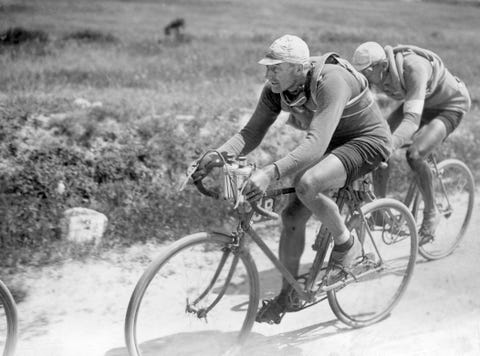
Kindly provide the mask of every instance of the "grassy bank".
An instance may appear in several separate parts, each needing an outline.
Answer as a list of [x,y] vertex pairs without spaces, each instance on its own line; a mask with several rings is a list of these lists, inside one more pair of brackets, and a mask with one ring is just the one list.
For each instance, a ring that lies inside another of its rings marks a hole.
[[[172,239],[181,234],[218,223],[229,212],[191,190],[180,194],[175,190],[179,177],[198,152],[221,143],[239,128],[254,107],[263,80],[264,70],[256,62],[273,39],[285,33],[298,34],[309,42],[313,54],[334,50],[348,59],[361,42],[372,39],[384,44],[411,43],[437,51],[452,72],[465,80],[472,94],[474,105],[471,113],[445,145],[442,155],[459,156],[480,176],[480,120],[480,72],[478,30],[479,7],[428,2],[394,1],[305,1],[297,5],[285,0],[273,2],[259,1],[93,1],[5,1],[0,4],[0,32],[16,26],[38,34],[22,43],[0,45],[0,161],[2,196],[0,207],[3,217],[0,229],[3,253],[8,254],[7,264],[32,263],[32,250],[38,251],[34,260],[40,263],[75,253],[61,243],[58,222],[64,209],[75,206],[89,207],[105,213],[110,220],[103,247],[153,239]],[[302,135],[279,123],[268,135],[261,151],[251,156],[262,164],[274,160],[296,145]],[[164,35],[163,28],[172,20],[182,16],[186,23],[184,35],[179,41]],[[58,188],[60,181],[67,188],[61,195]]]

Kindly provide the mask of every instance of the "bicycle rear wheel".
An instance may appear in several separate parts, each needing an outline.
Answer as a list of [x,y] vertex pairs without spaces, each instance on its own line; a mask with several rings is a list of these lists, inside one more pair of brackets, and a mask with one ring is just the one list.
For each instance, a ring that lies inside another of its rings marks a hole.
[[196,354],[220,355],[233,346],[243,342],[253,326],[259,301],[259,289],[258,272],[249,252],[232,246],[233,237],[216,233],[197,233],[183,238],[175,242],[160,256],[151,263],[138,282],[130,300],[125,321],[125,335],[128,351],[131,356],[147,355]]
[[[447,159],[438,164],[439,175],[434,175],[434,187],[435,203],[441,217],[435,236],[431,241],[419,246],[419,251],[422,256],[430,260],[440,259],[452,253],[459,244],[465,233],[471,219],[474,203],[475,189],[473,175],[467,166],[462,162],[456,159]],[[423,216],[423,203],[421,194],[418,194],[419,201],[417,210],[415,214],[416,219],[420,226]]]
[[16,305],[14,300],[10,292],[4,283],[0,280],[0,344],[3,349],[3,356],[10,356],[14,355],[18,335],[18,321]]
[[327,292],[330,307],[339,320],[353,327],[363,327],[384,319],[398,302],[405,291],[414,270],[418,246],[415,222],[412,215],[406,206],[400,202],[393,199],[383,198],[364,205],[361,209],[364,218],[355,213],[347,225],[351,230],[363,243],[365,259],[355,270],[355,279],[344,287],[340,289]]

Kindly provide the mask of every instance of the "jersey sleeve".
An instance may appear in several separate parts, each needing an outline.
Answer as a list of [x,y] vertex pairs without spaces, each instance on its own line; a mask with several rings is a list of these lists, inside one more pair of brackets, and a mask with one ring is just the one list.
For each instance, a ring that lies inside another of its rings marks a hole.
[[236,156],[241,155],[239,154],[245,155],[249,153],[257,147],[263,139],[269,128],[275,121],[281,110],[280,95],[272,92],[269,85],[267,83],[263,89],[255,110],[248,122],[241,130],[220,147],[217,150],[221,152],[227,152]]
[[312,120],[306,136],[302,142],[291,152],[281,159],[275,162],[280,176],[281,177],[298,172],[306,168],[319,161],[325,153],[335,130],[339,122],[346,104],[352,96],[352,89],[339,72],[331,72],[322,77],[317,86],[316,100],[318,108]]
[[432,67],[428,60],[415,54],[406,55],[405,57],[403,65],[403,73],[405,84],[406,95],[405,96],[404,113],[407,113],[421,116],[423,109],[423,104],[425,100],[428,82],[432,74]]
[[405,57],[403,68],[403,72],[406,94],[403,106],[403,120],[393,134],[393,139],[394,149],[401,147],[416,131],[419,127],[425,99],[428,81],[432,73],[432,69],[430,63],[424,58],[414,54],[410,54]]

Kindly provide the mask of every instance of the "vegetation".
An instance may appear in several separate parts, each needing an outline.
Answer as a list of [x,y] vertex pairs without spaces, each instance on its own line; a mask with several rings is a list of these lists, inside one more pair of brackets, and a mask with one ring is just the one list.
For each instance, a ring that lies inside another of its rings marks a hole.
[[[64,210],[76,206],[92,208],[107,215],[109,223],[102,247],[156,239],[172,239],[186,232],[213,225],[230,214],[226,206],[215,204],[191,190],[178,194],[176,187],[188,164],[204,149],[218,146],[242,125],[255,105],[263,80],[264,70],[256,63],[272,39],[286,33],[298,34],[309,43],[313,54],[334,50],[348,59],[361,42],[371,40],[386,44],[411,43],[431,49],[440,54],[451,71],[467,82],[473,98],[472,112],[446,143],[440,155],[457,156],[474,168],[478,179],[480,168],[480,124],[479,118],[480,73],[478,31],[479,7],[425,2],[371,0],[353,1],[306,0],[299,4],[285,0],[236,2],[227,0],[163,1],[98,1],[46,0],[41,2],[5,1],[0,5],[0,117],[0,208],[1,214],[0,239],[3,264],[41,263],[69,256],[73,253],[60,239],[59,220]],[[280,118],[259,151],[251,156],[262,165],[284,154],[302,138],[301,134],[283,125]],[[179,16],[185,19],[185,35],[179,39],[164,37],[163,26]],[[408,170],[398,155],[394,186],[399,187]],[[40,257],[32,258],[31,251],[41,251]]]

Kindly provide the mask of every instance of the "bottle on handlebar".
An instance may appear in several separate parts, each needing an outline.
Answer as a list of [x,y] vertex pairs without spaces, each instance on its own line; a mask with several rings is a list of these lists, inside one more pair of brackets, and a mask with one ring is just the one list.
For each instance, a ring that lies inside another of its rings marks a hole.
[[239,191],[244,188],[243,187],[244,183],[247,181],[251,174],[252,170],[252,166],[247,165],[246,157],[242,156],[239,156],[241,157],[238,157],[238,169],[236,170],[237,182],[237,188]]
[[235,207],[243,200],[243,196],[241,193],[245,183],[250,176],[254,166],[248,164],[245,157],[239,157],[236,162],[229,165],[223,166],[224,172],[224,199],[229,200],[233,200],[236,202]]

